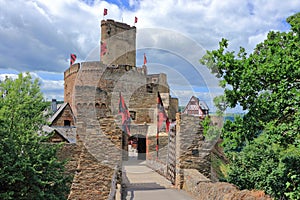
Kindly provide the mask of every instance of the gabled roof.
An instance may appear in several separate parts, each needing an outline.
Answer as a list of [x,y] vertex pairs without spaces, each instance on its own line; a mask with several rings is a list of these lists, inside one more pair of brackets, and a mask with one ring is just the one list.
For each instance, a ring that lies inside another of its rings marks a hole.
[[43,131],[47,133],[51,133],[55,131],[56,132],[68,142],[71,143],[76,143],[76,128],[74,127],[57,127],[43,126]]
[[74,127],[67,128],[61,127],[55,127],[54,129],[63,137],[70,143],[76,143],[76,128]]
[[51,125],[53,122],[63,110],[67,105],[69,103],[63,103],[54,114],[48,121],[48,123],[49,121]]
[[206,103],[205,102],[200,100],[199,102],[199,106],[200,106],[202,110],[209,110],[209,109]]
[[209,110],[208,106],[207,105],[204,101],[198,100],[200,99],[194,96],[192,96],[186,106],[184,110],[182,111],[185,112],[188,107],[189,104],[192,100],[193,98],[196,102],[196,104],[202,111],[205,110]]
[[[63,103],[54,114],[48,121],[50,124],[51,125],[59,115],[64,109],[68,104],[69,106],[69,103]],[[71,111],[73,114],[72,108]],[[74,118],[74,115],[73,116]]]

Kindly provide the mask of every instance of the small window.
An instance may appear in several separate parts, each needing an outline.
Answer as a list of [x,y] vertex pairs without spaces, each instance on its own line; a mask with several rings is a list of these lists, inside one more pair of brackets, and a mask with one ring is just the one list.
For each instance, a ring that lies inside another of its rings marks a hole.
[[136,112],[134,111],[129,111],[131,119],[134,120],[136,119]]
[[151,84],[147,84],[147,92],[149,93],[153,93],[153,85]]
[[152,78],[152,83],[157,83],[158,81],[158,79],[156,78]]
[[71,121],[69,120],[64,120],[64,126],[70,126],[71,125]]

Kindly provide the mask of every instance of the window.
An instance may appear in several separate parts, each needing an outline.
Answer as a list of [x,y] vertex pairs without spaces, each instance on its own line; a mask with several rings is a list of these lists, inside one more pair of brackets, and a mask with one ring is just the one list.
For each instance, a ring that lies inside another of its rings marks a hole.
[[149,93],[153,93],[153,85],[151,84],[147,84],[147,92]]
[[158,81],[158,79],[156,78],[152,78],[152,83],[157,83]]
[[70,126],[71,125],[71,121],[69,120],[64,120],[64,126]]
[[134,120],[136,119],[136,112],[134,111],[129,111],[131,119]]

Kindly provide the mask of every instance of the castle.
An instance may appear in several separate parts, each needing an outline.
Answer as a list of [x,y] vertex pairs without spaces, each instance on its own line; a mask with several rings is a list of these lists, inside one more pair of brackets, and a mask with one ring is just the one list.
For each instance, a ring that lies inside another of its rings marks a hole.
[[157,100],[159,92],[170,121],[175,121],[178,108],[178,99],[171,97],[166,74],[148,74],[146,65],[136,67],[136,27],[108,19],[101,22],[100,61],[76,63],[70,66],[64,73],[64,103],[51,119],[51,127],[58,133],[52,141],[66,141],[74,144],[64,146],[63,157],[72,158],[68,168],[75,174],[69,199],[106,199],[109,194],[111,179],[116,168],[122,166],[122,160],[128,160],[128,142],[129,136],[122,131],[121,117],[119,113],[119,106],[120,94],[124,98],[131,117],[130,136],[139,138],[139,159],[154,159],[159,156],[166,157],[159,154],[156,145],[160,139],[160,148],[167,146],[167,137],[157,138]]
[[170,98],[170,90],[167,82],[167,78],[166,74],[147,74],[147,68],[144,64],[141,68],[136,66],[136,27],[112,20],[107,20],[102,20],[101,24],[100,61],[90,62],[86,62],[74,64],[64,72],[64,102],[69,103],[75,114],[77,109],[75,104],[76,88],[85,83],[85,87],[96,87],[94,93],[89,95],[95,96],[95,107],[100,118],[104,117],[111,114],[116,114],[116,109],[115,102],[119,98],[114,98],[116,94],[122,93],[125,99],[131,113],[134,119],[134,124],[154,123],[154,110],[149,111],[149,108],[155,107],[156,102],[157,92],[160,92],[165,109],[169,112],[169,118],[175,120],[175,114],[178,109],[178,98]]
[[[222,156],[215,145],[218,140],[206,140],[203,134],[203,128],[200,123],[201,117],[182,113],[178,113],[178,99],[171,97],[166,74],[147,74],[147,66],[136,67],[136,27],[111,20],[101,20],[100,61],[76,63],[71,66],[64,73],[64,103],[57,111],[54,105],[54,114],[49,121],[50,127],[44,127],[46,131],[56,133],[51,139],[52,142],[65,142],[58,156],[62,159],[68,159],[66,167],[68,173],[73,176],[68,199],[90,199],[111,200],[116,199],[116,183],[121,183],[124,176],[122,169],[122,162],[128,160],[128,140],[135,136],[138,140],[138,159],[146,159],[147,165],[164,176],[179,189],[184,189],[196,196],[206,197],[212,193],[223,198],[229,188],[232,192],[237,190],[233,185],[223,183],[216,187],[211,181],[217,181],[216,173],[211,164],[211,156],[215,157]],[[169,119],[173,122],[172,130],[167,134],[161,132],[157,135],[158,111],[157,102],[159,92]],[[124,99],[131,117],[130,136],[122,130],[122,121],[119,111],[121,94]],[[192,113],[194,113],[194,104],[191,103]],[[201,114],[208,114],[208,109],[203,109],[207,112]]]

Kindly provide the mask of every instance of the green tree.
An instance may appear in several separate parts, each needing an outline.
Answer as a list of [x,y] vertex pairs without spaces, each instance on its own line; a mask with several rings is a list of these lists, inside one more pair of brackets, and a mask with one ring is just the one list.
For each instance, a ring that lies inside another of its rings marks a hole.
[[57,160],[56,154],[59,147],[42,142],[48,137],[40,131],[42,126],[46,122],[43,113],[46,107],[46,103],[43,99],[43,96],[39,89],[38,80],[32,81],[30,74],[25,75],[19,74],[18,78],[14,80],[8,78],[4,81],[0,83],[0,199],[65,199],[68,188],[66,185],[67,179],[64,175],[64,163]]
[[280,32],[270,31],[265,41],[257,45],[253,52],[248,55],[242,46],[238,53],[228,51],[228,42],[225,38],[220,41],[218,50],[208,51],[206,55],[199,61],[206,65],[220,80],[220,86],[224,87],[225,103],[222,104],[233,108],[239,104],[245,110],[246,114],[237,118],[234,122],[227,121],[224,125],[222,135],[224,142],[224,147],[232,161],[230,165],[229,176],[228,180],[236,184],[241,188],[254,189],[263,189],[268,193],[277,198],[283,198],[300,199],[300,169],[292,166],[300,166],[300,155],[299,151],[300,145],[300,112],[299,108],[300,96],[300,12],[286,19],[291,26],[290,32]]

